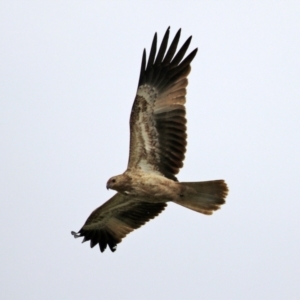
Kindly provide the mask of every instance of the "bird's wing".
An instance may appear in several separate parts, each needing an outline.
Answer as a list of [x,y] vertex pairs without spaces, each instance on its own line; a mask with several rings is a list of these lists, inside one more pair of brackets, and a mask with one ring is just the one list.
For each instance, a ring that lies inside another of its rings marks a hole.
[[185,116],[186,88],[188,84],[187,77],[191,69],[190,64],[198,51],[195,48],[189,55],[184,58],[192,37],[189,37],[177,53],[176,51],[180,36],[181,30],[177,32],[168,50],[167,49],[169,34],[169,27],[165,34],[158,52],[156,56],[157,38],[156,33],[153,40],[149,57],[146,66],[146,54],[145,49],[143,54],[139,81],[137,93],[132,109],[130,119],[130,152],[128,165],[128,169],[138,168],[148,172],[158,172],[171,179],[176,180],[175,176],[183,165],[183,162],[186,149],[186,120]]
[[84,237],[83,242],[90,240],[90,246],[94,247],[97,243],[102,253],[106,249],[107,245],[114,252],[118,243],[130,232],[140,227],[150,220],[154,218],[163,211],[167,204],[165,203],[157,203],[139,202],[131,200],[123,194],[117,193],[110,199],[101,206],[94,210],[88,218],[83,226],[78,233],[72,232],[75,237]]

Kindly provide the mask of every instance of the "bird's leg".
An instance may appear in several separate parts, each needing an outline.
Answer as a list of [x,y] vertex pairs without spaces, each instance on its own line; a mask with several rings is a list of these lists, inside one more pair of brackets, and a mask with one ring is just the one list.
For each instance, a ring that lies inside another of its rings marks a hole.
[[74,237],[75,238],[79,238],[81,235],[80,234],[73,231],[71,231],[71,233]]

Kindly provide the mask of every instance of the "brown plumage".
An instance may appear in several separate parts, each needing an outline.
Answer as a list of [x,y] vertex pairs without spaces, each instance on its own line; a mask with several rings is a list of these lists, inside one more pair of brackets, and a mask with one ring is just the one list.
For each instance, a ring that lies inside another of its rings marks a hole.
[[90,240],[91,248],[98,244],[102,253],[108,245],[111,251],[115,251],[117,245],[127,234],[143,225],[162,212],[170,201],[204,214],[209,215],[224,203],[228,190],[226,183],[222,180],[199,182],[178,182],[175,176],[183,165],[186,149],[186,136],[185,99],[188,82],[187,77],[191,69],[190,65],[197,52],[197,48],[184,58],[191,41],[191,36],[176,53],[181,31],[177,32],[168,50],[169,27],[165,34],[157,54],[157,35],[154,36],[148,62],[146,62],[146,53],[144,49],[137,93],[132,109],[130,119],[130,152],[127,170],[123,174],[110,178],[107,183],[107,188],[113,189],[118,192],[100,207],[93,211],[78,233],[72,232],[75,237],[84,237],[83,242]]

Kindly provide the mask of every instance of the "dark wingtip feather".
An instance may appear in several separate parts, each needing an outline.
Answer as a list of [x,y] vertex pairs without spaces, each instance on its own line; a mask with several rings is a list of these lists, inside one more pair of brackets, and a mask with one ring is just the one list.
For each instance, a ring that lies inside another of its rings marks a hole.
[[168,48],[168,42],[170,30],[169,26],[163,38],[156,57],[155,59],[157,47],[157,34],[155,33],[152,44],[149,57],[147,62],[145,49],[143,55],[138,87],[144,84],[150,84],[161,92],[165,88],[166,88],[180,77],[185,75],[186,70],[188,70],[187,66],[192,62],[197,52],[197,48],[192,51],[185,59],[184,57],[190,44],[192,36],[188,38],[175,55],[180,38],[181,33],[181,29],[178,30],[172,41],[170,46]]
[[122,241],[117,239],[110,233],[110,232],[103,229],[101,230],[86,230],[82,229],[77,233],[73,231],[71,233],[75,238],[82,237],[83,237],[82,243],[89,241],[90,241],[90,246],[92,249],[95,245],[99,244],[99,248],[101,252],[104,252],[108,245],[111,251],[114,252],[116,251],[117,244]]
[[167,48],[168,42],[170,31],[170,25],[167,29],[162,41],[161,44],[160,48],[155,61],[155,65],[157,65],[161,63],[163,59]]
[[180,49],[176,55],[173,59],[171,63],[171,64],[170,68],[171,67],[178,65],[184,56],[190,44],[192,37],[191,35],[185,42]]
[[179,29],[176,34],[173,40],[165,57],[163,63],[163,65],[165,65],[169,64],[175,53],[177,48],[181,33],[181,29]]
[[155,33],[152,44],[148,60],[147,69],[146,67],[146,72],[149,71],[153,64],[155,58],[157,46],[157,33]]
[[107,236],[105,231],[104,230],[100,232],[99,233],[100,236],[98,240],[100,251],[103,252],[104,252],[107,246]]
[[140,74],[138,86],[142,85],[143,83],[145,71],[146,63],[146,49],[143,50],[142,60],[140,72]]

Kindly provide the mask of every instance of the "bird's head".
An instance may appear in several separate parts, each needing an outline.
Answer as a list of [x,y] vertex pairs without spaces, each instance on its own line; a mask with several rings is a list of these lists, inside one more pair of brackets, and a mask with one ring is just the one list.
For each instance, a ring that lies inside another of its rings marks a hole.
[[108,189],[116,189],[114,188],[118,185],[117,181],[117,177],[119,176],[113,176],[115,177],[111,177],[107,182],[106,187]]
[[129,189],[128,183],[129,185],[130,181],[127,175],[123,174],[121,175],[119,175],[111,177],[107,182],[106,187],[108,189],[112,189],[122,193],[123,192],[124,192]]

